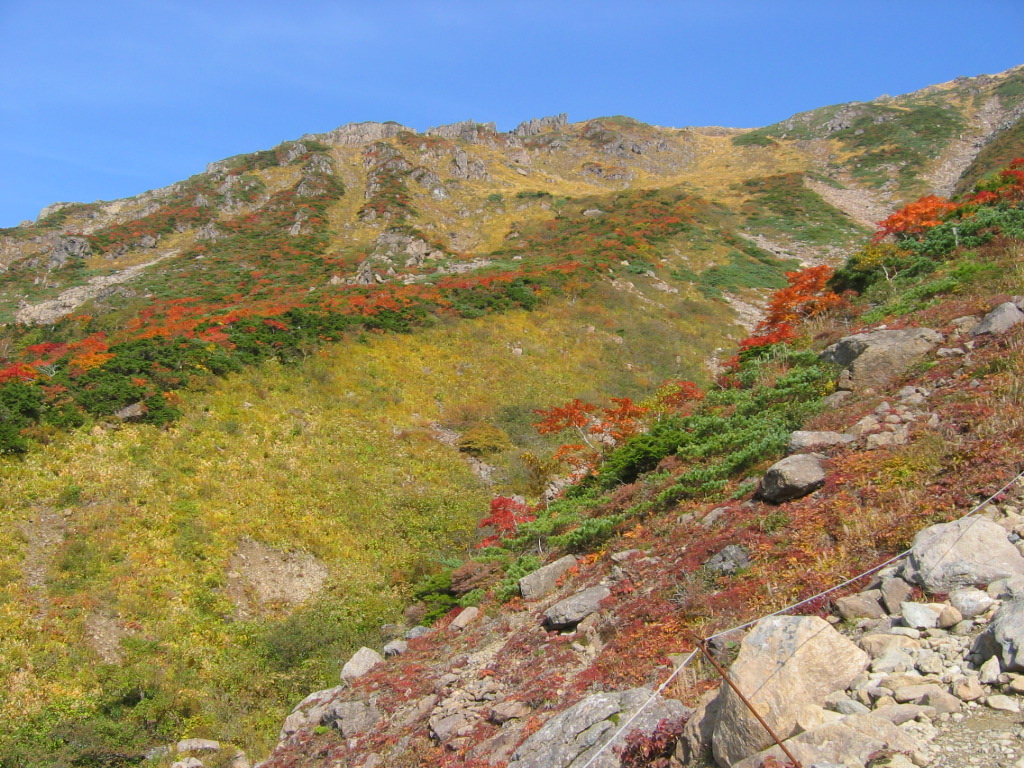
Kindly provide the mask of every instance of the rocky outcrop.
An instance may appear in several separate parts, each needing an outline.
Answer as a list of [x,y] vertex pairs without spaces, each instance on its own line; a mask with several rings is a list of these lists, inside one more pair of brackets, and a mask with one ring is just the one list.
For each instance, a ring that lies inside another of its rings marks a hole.
[[567,114],[563,113],[562,114],[540,118],[534,118],[519,124],[511,133],[516,136],[521,138],[525,138],[537,135],[545,132],[562,130],[567,125]]
[[395,122],[373,122],[351,123],[343,125],[325,134],[310,135],[309,138],[318,139],[326,143],[339,146],[360,146],[392,138],[403,132],[412,132],[412,129]]
[[595,768],[616,768],[621,764],[615,749],[621,750],[628,734],[624,733],[615,738],[594,761],[590,762],[615,730],[653,697],[655,698],[630,725],[629,732],[652,733],[664,719],[682,720],[690,711],[679,701],[661,698],[644,687],[627,691],[602,693],[590,696],[549,720],[516,750],[508,764],[508,768],[580,768],[585,765]]
[[[796,734],[803,723],[821,709],[829,692],[845,689],[867,667],[870,660],[867,654],[821,619],[816,617],[777,616],[761,620],[742,641],[739,654],[729,671],[730,677],[782,739]],[[769,746],[773,741],[732,689],[726,685],[719,694],[718,717],[712,740],[713,754],[720,765],[731,766]]]
[[757,494],[761,498],[772,503],[779,503],[807,495],[823,485],[826,475],[820,456],[813,454],[797,454],[783,459],[772,465],[761,479]]
[[910,554],[903,570],[906,579],[923,587],[927,592],[946,593],[965,587],[985,586],[999,579],[1015,576],[1024,576],[1024,558],[1008,540],[1006,530],[996,523],[983,517],[971,517],[949,523],[931,526],[918,533],[914,540]]
[[924,327],[899,330],[880,330],[848,336],[827,348],[820,356],[823,361],[841,366],[845,370],[838,383],[839,388],[858,391],[881,387],[906,370],[942,341],[942,335],[935,331]]
[[47,268],[52,270],[66,266],[70,261],[87,258],[91,253],[91,246],[86,238],[74,236],[60,237],[55,246],[50,250],[47,260]]

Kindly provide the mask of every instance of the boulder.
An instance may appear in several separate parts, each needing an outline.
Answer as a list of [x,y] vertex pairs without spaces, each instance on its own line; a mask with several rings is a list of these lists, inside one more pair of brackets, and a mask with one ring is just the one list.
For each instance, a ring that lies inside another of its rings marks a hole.
[[991,647],[998,655],[1003,671],[1024,671],[1024,598],[1016,598],[1004,602],[994,616],[986,633],[994,643]]
[[771,466],[762,478],[757,493],[760,498],[773,503],[779,503],[804,496],[821,487],[824,483],[826,473],[818,456],[813,454],[797,454],[783,459]]
[[460,631],[464,629],[478,617],[480,612],[478,607],[470,606],[462,610],[449,624],[449,628],[455,631]]
[[367,732],[373,728],[381,719],[381,713],[372,702],[357,700],[351,701],[332,702],[311,712],[310,716],[316,716],[319,725],[332,726],[341,732],[344,738],[352,738]]
[[791,434],[786,450],[788,454],[793,454],[808,451],[816,451],[830,446],[847,444],[853,442],[856,438],[852,435],[829,431],[796,431]]
[[395,639],[386,644],[383,649],[385,658],[389,658],[403,654],[408,651],[408,641],[399,639]]
[[733,575],[742,570],[749,567],[751,563],[747,550],[740,545],[730,544],[709,559],[704,565],[705,569],[712,573],[724,575]]
[[881,594],[882,602],[889,614],[898,614],[902,603],[909,600],[912,592],[912,586],[902,579],[897,577],[884,580],[881,586]]
[[[589,762],[618,728],[618,724],[625,722],[652,697],[652,692],[644,687],[626,691],[598,693],[590,696],[549,720],[515,750],[507,768],[581,768],[588,763],[590,768],[618,768],[621,758],[615,751],[625,743],[628,733],[618,735],[593,763]],[[680,702],[655,695],[654,699],[630,725],[628,732],[653,733],[662,720],[683,720],[691,711]]]
[[885,612],[877,599],[871,595],[860,593],[839,598],[835,602],[837,613],[844,619],[849,620],[863,618],[880,618],[885,616]]
[[[870,714],[859,714],[845,717],[840,721],[827,723],[785,741],[786,746],[802,766],[861,766],[867,764],[874,754],[886,750],[911,753],[918,749],[916,742],[903,730],[887,720]],[[736,768],[762,768],[767,757],[774,757],[779,765],[787,764],[785,756],[777,745],[738,762],[724,764]]]
[[981,322],[970,330],[970,335],[975,337],[986,334],[999,334],[1004,332],[1024,321],[1024,313],[1012,302],[1006,302],[999,305],[987,314]]
[[903,572],[904,578],[921,586],[930,593],[947,593],[966,587],[985,586],[999,579],[1024,575],[1024,558],[1009,541],[1005,529],[983,517],[970,517],[949,523],[930,526],[917,534]]
[[[800,718],[808,707],[821,707],[830,693],[845,689],[868,666],[869,656],[819,617],[777,616],[760,620],[742,642],[738,657],[730,669],[731,678],[780,737],[784,739],[794,735]],[[712,740],[714,757],[719,764],[729,766],[767,747],[772,739],[732,689],[724,685],[719,696],[719,713]]]
[[936,345],[942,341],[942,335],[931,329],[921,328],[898,330],[879,330],[845,337],[822,352],[820,357],[823,361],[839,365],[849,372],[844,378],[846,388],[857,390],[876,388],[886,384],[919,360]]
[[954,590],[949,596],[950,604],[958,610],[964,618],[972,618],[984,613],[995,604],[995,600],[982,590],[973,587]]
[[559,578],[578,561],[573,555],[567,555],[519,579],[518,583],[523,599],[529,602],[539,600],[555,590]]
[[555,604],[544,613],[546,624],[553,629],[560,629],[573,627],[585,618],[599,610],[600,602],[609,596],[611,592],[607,586],[595,586],[580,592]]
[[341,671],[341,679],[346,682],[350,682],[364,675],[372,669],[376,665],[384,662],[384,658],[376,651],[366,647],[362,647],[346,662]]

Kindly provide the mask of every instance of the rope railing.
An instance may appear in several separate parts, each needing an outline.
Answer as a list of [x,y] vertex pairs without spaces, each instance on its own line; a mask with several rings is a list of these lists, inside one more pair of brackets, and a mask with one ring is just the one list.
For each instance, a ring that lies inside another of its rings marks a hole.
[[[731,628],[718,632],[700,640],[703,643],[747,629],[764,619],[782,615],[834,593],[905,558],[913,550],[909,548],[896,555],[838,584],[790,605]],[[694,661],[700,651],[699,644],[676,667],[651,695],[580,768],[590,768],[595,762],[661,694],[675,679],[684,670]],[[1000,496],[1015,484],[1024,479],[1023,471],[955,521],[960,521],[971,517]],[[967,532],[967,528],[950,545],[936,563],[940,562],[945,556]]]

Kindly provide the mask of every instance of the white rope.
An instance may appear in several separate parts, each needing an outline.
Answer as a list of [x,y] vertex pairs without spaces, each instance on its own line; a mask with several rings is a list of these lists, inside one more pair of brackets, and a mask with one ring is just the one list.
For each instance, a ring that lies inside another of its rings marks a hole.
[[[907,549],[883,562],[839,584],[798,602],[740,625],[709,636],[705,641],[721,637],[750,627],[763,619],[780,615],[800,607],[843,588],[900,560],[910,553],[912,549]],[[589,768],[664,690],[680,672],[691,664],[699,650],[695,648],[676,668],[672,673],[652,694],[600,748],[581,768]],[[974,515],[1001,494],[1024,477],[1024,470],[997,491],[958,519],[962,520]]]

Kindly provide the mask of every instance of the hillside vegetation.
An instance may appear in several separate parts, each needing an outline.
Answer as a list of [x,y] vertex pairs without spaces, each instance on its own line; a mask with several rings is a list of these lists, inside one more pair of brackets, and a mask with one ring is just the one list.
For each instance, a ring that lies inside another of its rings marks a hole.
[[[1022,105],[1016,70],[870,104],[830,108],[755,132],[656,128],[620,116],[573,124],[551,117],[503,134],[484,124],[462,123],[418,134],[393,124],[360,124],[216,163],[195,178],[121,202],[53,205],[36,223],[0,232],[0,416],[2,515],[0,559],[1,766],[134,766],[149,749],[187,737],[217,738],[259,756],[272,748],[283,716],[309,691],[331,684],[352,649],[380,644],[382,625],[413,619],[448,621],[449,612],[475,603],[515,624],[517,579],[557,552],[583,555],[580,581],[598,572],[610,543],[685,553],[608,632],[604,648],[574,679],[522,638],[511,640],[502,683],[530,681],[521,698],[545,713],[590,689],[640,683],[655,677],[672,638],[787,601],[898,548],[922,521],[949,515],[964,499],[943,468],[957,466],[961,482],[983,488],[1014,461],[990,416],[1016,399],[1016,358],[993,348],[915,371],[921,382],[978,377],[970,396],[950,385],[939,408],[957,440],[926,437],[899,451],[843,454],[827,487],[857,515],[822,500],[785,511],[747,505],[757,475],[802,424],[840,422],[869,407],[863,398],[825,412],[838,373],[815,352],[851,329],[879,323],[943,326],[1018,290],[1021,228],[1014,176],[992,177],[1014,145]],[[943,188],[929,181],[954,168],[973,179],[963,200],[908,207],[869,245],[859,200],[886,207]],[[696,576],[701,556],[728,539],[765,555],[734,582]],[[455,658],[483,638],[466,635],[454,649],[424,641],[400,668],[416,692],[439,672],[435,652]],[[710,536],[677,522],[721,504],[735,510],[728,525]],[[434,743],[414,740],[396,765],[436,758]],[[962,157],[956,143],[967,129],[984,131],[985,149]],[[478,574],[460,583],[456,568]]]

